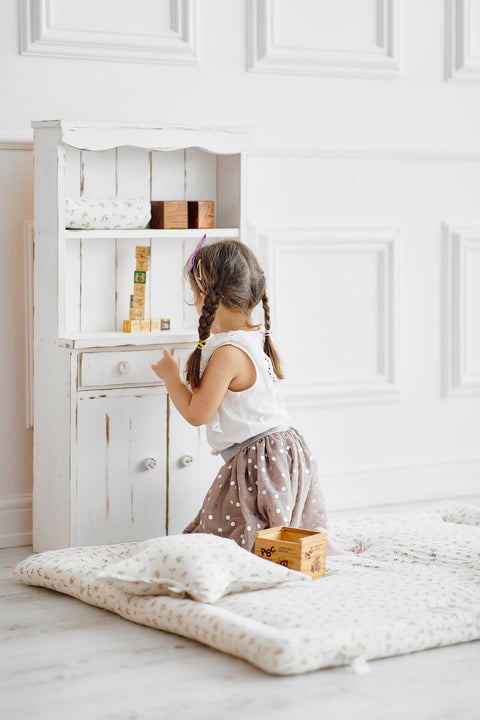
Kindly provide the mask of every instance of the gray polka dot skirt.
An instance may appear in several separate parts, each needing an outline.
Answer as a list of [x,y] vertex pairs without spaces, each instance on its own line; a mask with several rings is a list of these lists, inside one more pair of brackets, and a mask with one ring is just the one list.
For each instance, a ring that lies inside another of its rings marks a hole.
[[316,463],[302,436],[293,427],[285,431],[275,432],[250,444],[221,467],[204,500],[202,507],[194,520],[185,528],[184,533],[209,533],[233,539],[243,548],[253,550],[256,531],[271,527],[283,525],[308,529],[327,529],[328,524],[324,500],[319,481]]

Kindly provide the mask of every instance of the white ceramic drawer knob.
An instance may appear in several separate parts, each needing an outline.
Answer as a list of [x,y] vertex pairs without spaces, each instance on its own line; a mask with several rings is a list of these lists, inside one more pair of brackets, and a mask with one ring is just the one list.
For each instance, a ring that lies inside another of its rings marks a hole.
[[128,373],[129,371],[129,365],[128,361],[121,361],[118,365],[118,372],[123,375]]
[[193,455],[189,454],[185,454],[180,457],[179,461],[180,465],[185,467],[190,465],[194,463],[194,459]]
[[157,464],[157,462],[155,458],[153,458],[149,457],[144,460],[144,465],[146,470],[151,470],[155,468]]

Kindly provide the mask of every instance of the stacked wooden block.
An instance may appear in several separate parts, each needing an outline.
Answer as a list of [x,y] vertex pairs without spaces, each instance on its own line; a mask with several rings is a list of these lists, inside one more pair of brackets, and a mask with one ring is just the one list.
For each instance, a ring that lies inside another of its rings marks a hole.
[[214,228],[214,201],[181,201],[151,201],[151,215],[150,228],[161,229]]
[[147,273],[150,268],[150,247],[146,246],[137,246],[135,252],[136,264],[136,268],[134,272],[134,286],[133,293],[130,297],[129,319],[123,321],[123,332],[156,332],[170,329],[170,320],[165,318],[145,318],[145,304]]

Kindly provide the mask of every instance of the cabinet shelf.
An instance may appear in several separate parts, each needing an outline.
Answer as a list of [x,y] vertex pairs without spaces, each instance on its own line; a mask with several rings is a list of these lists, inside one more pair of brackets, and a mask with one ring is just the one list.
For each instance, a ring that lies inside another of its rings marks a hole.
[[91,333],[69,333],[67,332],[57,339],[57,344],[61,347],[75,349],[89,349],[111,347],[109,348],[132,346],[164,345],[169,346],[173,344],[194,344],[198,339],[198,334],[196,329],[192,328],[177,330],[169,330],[158,333],[147,332],[141,333],[126,333],[118,331]]
[[195,229],[147,229],[118,230],[82,230],[66,229],[64,232],[66,238],[86,239],[91,238],[106,239],[110,238],[115,239],[163,239],[185,238],[188,239],[201,239],[205,233],[210,238],[217,238],[236,239],[240,237],[240,232],[239,228],[217,228]]

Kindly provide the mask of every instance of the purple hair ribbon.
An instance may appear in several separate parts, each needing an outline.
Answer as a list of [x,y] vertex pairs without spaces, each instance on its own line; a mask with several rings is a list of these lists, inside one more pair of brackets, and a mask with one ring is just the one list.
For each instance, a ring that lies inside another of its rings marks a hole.
[[197,285],[202,292],[206,292],[203,287],[198,276],[195,265],[197,253],[202,249],[206,241],[207,236],[205,233],[195,248],[189,260],[187,268],[188,272],[192,271]]

